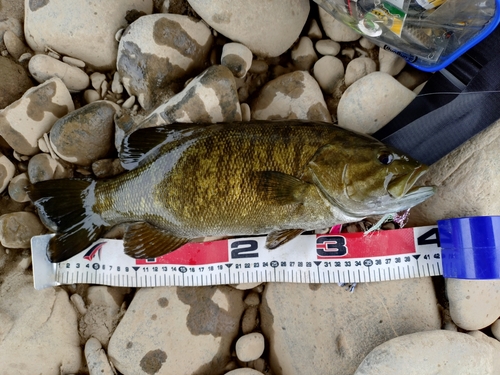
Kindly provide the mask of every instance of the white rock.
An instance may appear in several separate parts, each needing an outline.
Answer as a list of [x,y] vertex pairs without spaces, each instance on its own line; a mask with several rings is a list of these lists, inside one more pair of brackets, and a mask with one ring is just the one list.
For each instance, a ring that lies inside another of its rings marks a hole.
[[345,77],[345,82],[346,86],[349,86],[356,81],[361,78],[367,75],[376,71],[376,63],[372,59],[365,57],[359,57],[349,62],[346,68]]
[[[242,299],[243,293],[232,288],[223,286],[219,287],[179,288],[173,287],[143,288],[138,290],[127,311],[111,338],[108,348],[108,356],[118,371],[125,375],[153,374],[157,375],[174,374],[192,374],[203,366],[212,373],[221,373],[231,359],[230,348],[239,330],[239,323],[244,307]],[[196,347],[196,355],[191,356],[185,355]]]
[[339,43],[334,41],[330,39],[323,39],[325,40],[320,40],[316,42],[315,47],[318,53],[322,55],[327,55],[336,56],[340,51],[341,47]]
[[116,375],[112,368],[102,347],[101,343],[97,339],[92,337],[86,342],[84,350],[86,360],[89,372],[89,375]]
[[359,41],[359,42],[361,46],[362,47],[369,50],[374,48],[375,46],[375,44],[373,43],[368,39],[364,37],[362,37]]
[[232,285],[235,288],[239,290],[249,290],[257,287],[263,283],[259,282],[256,282],[254,283],[244,283]]
[[242,117],[242,121],[246,121],[247,122],[251,120],[251,111],[250,106],[246,103],[241,103],[240,105]]
[[477,330],[485,328],[495,322],[500,316],[500,280],[477,280],[455,279],[446,279],[446,290],[448,299],[450,304],[449,307],[451,317],[454,323],[459,327],[466,330]]
[[490,328],[492,333],[497,340],[500,340],[500,319],[497,319],[491,326]]
[[100,91],[102,84],[106,79],[106,75],[102,73],[98,72],[95,72],[90,75],[90,79],[92,84],[92,86],[97,92],[101,92]]
[[240,78],[244,77],[250,68],[252,61],[253,55],[251,51],[245,45],[238,43],[226,43],[223,47],[222,51],[221,60],[221,65],[228,67],[236,77]]
[[9,195],[14,201],[22,203],[30,201],[29,197],[28,197],[25,189],[30,183],[28,178],[27,173],[21,173],[13,178],[10,182],[8,188]]
[[125,108],[129,109],[133,107],[135,103],[136,97],[134,96],[132,96],[123,102],[122,107]]
[[30,52],[30,50],[14,32],[8,29],[4,34],[3,39],[5,45],[10,55],[17,60],[25,53]]
[[225,373],[225,375],[261,375],[262,373],[256,370],[249,368],[239,368]]
[[37,291],[33,287],[33,274],[18,271],[4,275],[0,289],[1,310],[0,315],[0,358],[2,372],[6,374],[35,374],[54,375],[79,373],[83,365],[80,341],[77,329],[77,320],[76,313],[69,301],[66,291],[60,288],[49,288]]
[[28,164],[28,173],[29,181],[33,184],[40,181],[44,181],[48,180],[61,178],[70,177],[71,171],[69,170],[57,160],[53,158],[48,154],[41,153],[36,155],[31,158]]
[[120,77],[118,73],[119,72],[115,72],[113,76],[113,79],[111,88],[112,92],[118,94],[122,94],[124,89],[123,86],[120,81]]
[[394,53],[379,47],[379,71],[390,74],[390,75],[394,76],[401,72],[401,70],[406,66],[406,61]]
[[321,24],[325,33],[328,37],[334,41],[339,42],[344,42],[355,41],[361,38],[361,34],[358,33],[346,25],[336,19],[322,8],[319,6],[319,13]]
[[344,76],[344,68],[343,64],[341,60],[333,56],[324,56],[314,64],[313,73],[315,78],[318,82],[321,88],[327,93],[331,94],[340,83],[340,82]]
[[414,375],[425,375],[432,374],[448,375],[471,374],[492,375],[500,373],[500,361],[498,355],[500,344],[496,340],[486,337],[474,338],[467,334],[442,330],[419,332],[395,338],[382,344],[373,350],[364,360],[356,371],[354,375],[397,375],[401,374]]
[[311,21],[307,35],[309,38],[314,39],[321,39],[323,36],[322,32],[316,20],[317,19],[312,19]]
[[29,63],[29,70],[33,77],[40,83],[42,83],[52,78],[57,77],[61,79],[70,92],[77,92],[86,89],[90,82],[89,78],[83,70],[55,59],[47,55],[40,54],[32,57]]
[[279,1],[255,0],[251,2],[244,0],[187,0],[199,16],[213,28],[233,41],[243,43],[255,54],[260,57],[272,57],[281,55],[293,44],[300,34],[309,14],[310,5],[308,0],[283,0]]
[[255,332],[244,335],[237,340],[235,348],[238,359],[243,362],[247,362],[252,361],[258,358],[263,354],[265,347],[264,336],[260,333]]
[[[316,374],[352,374],[368,353],[378,345],[394,337],[420,331],[439,329],[441,324],[432,278],[427,278],[358,284],[354,293],[349,293],[335,284],[305,284],[267,283],[260,308],[261,328],[270,348],[270,365],[273,373],[291,375]],[[311,357],[311,348],[314,348],[314,361]]]
[[45,233],[45,228],[38,218],[38,216],[30,212],[21,211],[21,212],[8,213],[0,216],[0,242],[4,247],[13,248],[30,248],[30,241],[33,236],[39,235]]
[[354,58],[355,54],[355,50],[352,48],[344,48],[346,49],[342,49],[341,54],[343,56],[345,56],[349,58],[349,60],[352,60]]
[[143,108],[147,110],[151,109],[161,102],[165,86],[174,81],[185,78],[202,70],[208,60],[213,39],[209,28],[202,22],[186,16],[174,14],[156,14],[141,17],[130,25],[120,39],[117,60],[117,69],[123,84],[129,95],[135,95]]
[[97,101],[101,99],[101,98],[100,94],[95,90],[85,90],[84,93],[84,99],[88,104]]
[[397,82],[393,77],[386,73],[378,72],[374,72],[363,77],[352,84],[344,93],[339,102],[337,113],[339,125],[345,128],[367,134],[371,134],[385,125],[398,114],[415,98],[416,94],[406,88]]
[[68,64],[82,69],[86,66],[85,62],[79,59],[74,58],[69,56],[63,56],[62,59],[62,61]]
[[317,82],[308,72],[302,71],[297,71],[285,74],[265,84],[252,104],[252,118],[256,120],[289,119],[299,119],[315,121],[322,121],[331,122],[331,117],[326,106],[322,92]]
[[7,187],[11,181],[14,176],[16,169],[13,163],[6,156],[1,153],[0,154],[0,193],[4,191]]
[[127,26],[126,15],[128,11],[135,10],[149,14],[153,11],[153,0],[117,0],[92,2],[87,0],[77,0],[69,2],[64,0],[54,0],[41,2],[25,0],[25,33],[27,42],[32,49],[38,52],[44,52],[47,45],[62,54],[77,58],[101,70],[109,70],[115,66],[117,53],[117,43],[114,37],[117,30]]
[[419,184],[432,185],[436,186],[436,193],[429,199],[413,208],[410,216],[409,225],[414,226],[429,225],[434,224],[441,219],[469,216],[498,215],[500,211],[500,165],[498,157],[498,146],[500,142],[500,121],[497,121],[486,129],[469,140],[432,165],[419,182]]
[[318,58],[315,52],[312,40],[308,37],[300,37],[298,44],[294,46],[291,51],[291,56],[293,63],[298,69],[308,71],[312,66],[318,59]]
[[34,155],[39,151],[38,146],[38,139],[42,137],[44,133],[48,132],[54,123],[60,118],[74,110],[74,104],[70,93],[62,81],[57,77],[26,91],[22,98],[0,111],[0,134],[13,149],[23,155]]

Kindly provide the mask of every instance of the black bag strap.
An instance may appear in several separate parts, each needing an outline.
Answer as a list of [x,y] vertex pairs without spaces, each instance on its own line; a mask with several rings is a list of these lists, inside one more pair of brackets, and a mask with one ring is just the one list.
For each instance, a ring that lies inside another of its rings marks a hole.
[[500,117],[500,27],[498,27],[484,40],[461,56],[446,68],[433,74],[420,94],[399,114],[392,121],[375,133],[374,137],[405,152],[416,159],[428,164],[432,164],[479,132],[485,129]]

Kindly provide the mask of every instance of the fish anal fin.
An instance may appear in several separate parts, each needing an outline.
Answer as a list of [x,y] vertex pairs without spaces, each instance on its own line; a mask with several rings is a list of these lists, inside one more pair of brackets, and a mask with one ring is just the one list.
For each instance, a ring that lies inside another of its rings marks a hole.
[[290,204],[303,202],[305,194],[306,194],[308,189],[312,187],[312,185],[300,179],[282,172],[270,171],[262,171],[256,173],[256,177],[258,180],[258,188],[264,195],[268,199],[283,204]]
[[137,222],[129,225],[125,231],[123,241],[125,254],[136,259],[140,259],[155,258],[171,252],[177,249],[188,242],[189,242],[189,239],[174,236],[165,231],[145,222]]
[[287,229],[283,230],[277,230],[272,232],[267,235],[265,247],[271,250],[274,249],[290,241],[300,235],[305,230],[301,229]]

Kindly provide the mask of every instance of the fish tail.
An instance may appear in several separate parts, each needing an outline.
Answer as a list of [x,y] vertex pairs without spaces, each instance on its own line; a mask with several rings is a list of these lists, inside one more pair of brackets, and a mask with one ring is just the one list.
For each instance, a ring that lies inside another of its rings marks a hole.
[[50,229],[56,232],[55,236],[51,238],[47,250],[47,255],[50,261],[54,263],[61,262],[72,257],[80,252],[97,240],[107,227],[107,223],[103,221],[99,214],[94,211],[96,181],[81,179],[60,179],[37,182],[27,188],[28,195],[33,202],[43,223]]

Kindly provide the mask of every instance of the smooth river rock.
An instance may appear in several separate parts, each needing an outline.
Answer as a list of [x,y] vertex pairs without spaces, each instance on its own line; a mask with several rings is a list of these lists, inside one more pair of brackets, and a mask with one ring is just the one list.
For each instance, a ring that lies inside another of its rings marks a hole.
[[0,57],[0,110],[6,107],[21,97],[25,91],[32,87],[33,83],[30,79],[25,69],[20,65],[5,57]]
[[155,14],[141,17],[127,28],[120,40],[117,61],[117,69],[125,88],[129,94],[137,96],[140,105],[147,110],[151,109],[158,104],[158,96],[162,97],[161,93],[169,83],[186,78],[200,72],[207,62],[213,38],[209,28],[202,22],[186,16],[173,14]]
[[202,19],[219,32],[235,42],[239,42],[245,45],[256,55],[262,57],[272,57],[281,55],[295,42],[303,28],[309,14],[310,5],[308,0],[254,0],[250,2],[246,0],[188,0],[189,3]]
[[114,68],[116,61],[118,43],[115,39],[115,34],[119,29],[127,26],[126,16],[128,11],[135,10],[149,14],[153,9],[153,0],[111,0],[105,1],[75,0],[71,1],[61,0],[25,0],[25,22],[24,26],[26,41],[33,50],[39,52],[44,52],[47,46],[62,54],[79,59],[101,70],[110,70]]
[[233,342],[239,331],[239,324],[244,307],[243,292],[227,286],[217,287],[163,287],[139,289],[110,340],[108,348],[108,356],[116,369],[125,375],[136,375],[147,374],[164,375],[168,374],[189,375],[195,373],[200,375],[221,374],[231,359],[230,352]]
[[[321,24],[324,30],[326,35],[332,40],[338,42],[346,42],[355,41],[361,38],[361,34],[356,32],[348,26],[343,23],[335,18],[327,12],[321,7],[319,7],[319,13]],[[328,1],[322,0],[320,2],[326,2]]]
[[431,278],[368,283],[358,284],[353,294],[335,284],[304,284],[270,283],[266,285],[261,306],[261,327],[265,336],[269,341],[271,370],[278,375],[301,375],[305,374],[328,375],[339,375],[352,374],[365,357],[373,348],[394,337],[420,331],[440,329],[441,323],[436,298]]

